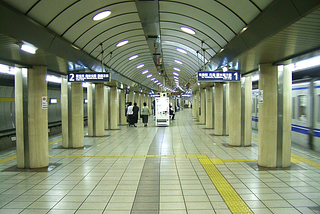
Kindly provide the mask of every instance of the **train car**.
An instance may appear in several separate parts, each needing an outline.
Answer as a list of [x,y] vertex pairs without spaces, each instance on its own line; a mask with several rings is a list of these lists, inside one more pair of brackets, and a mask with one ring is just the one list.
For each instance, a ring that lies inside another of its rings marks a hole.
[[[292,134],[292,142],[301,146],[319,151],[320,151],[320,107],[320,81],[315,81],[310,80],[292,84],[292,128],[291,126]],[[252,130],[258,130],[259,111],[258,96],[258,89],[252,91]]]

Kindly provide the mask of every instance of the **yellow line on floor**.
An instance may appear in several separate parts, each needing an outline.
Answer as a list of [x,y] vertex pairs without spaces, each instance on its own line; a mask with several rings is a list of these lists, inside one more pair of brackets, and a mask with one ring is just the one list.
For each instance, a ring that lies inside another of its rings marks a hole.
[[17,156],[16,155],[0,160],[0,164],[4,163],[17,158]]
[[315,162],[303,157],[293,153],[291,153],[291,157],[297,160],[310,165],[316,168],[320,169],[320,164]]
[[252,136],[252,139],[257,142],[258,142],[258,138],[256,138]]
[[253,213],[251,210],[234,189],[220,172],[211,160],[212,159],[204,159],[198,158],[199,162],[200,162],[210,178],[213,183],[217,189],[227,205],[232,213],[234,214],[243,213]]
[[60,139],[49,143],[49,145],[53,145],[54,144],[62,141],[62,139]]

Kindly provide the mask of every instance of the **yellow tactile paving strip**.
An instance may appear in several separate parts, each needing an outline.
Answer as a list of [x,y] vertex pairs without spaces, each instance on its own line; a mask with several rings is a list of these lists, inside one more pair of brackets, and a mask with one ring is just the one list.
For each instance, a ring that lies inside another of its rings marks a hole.
[[293,154],[292,152],[291,156],[291,160],[294,159],[300,162],[302,162],[310,165],[316,168],[320,169],[320,164],[310,160],[306,158],[300,156],[296,154]]
[[199,158],[199,160],[205,170],[213,183],[217,189],[232,213],[236,214],[239,213],[253,213],[251,210],[238,194],[234,189],[224,177],[216,167],[213,162],[220,162],[216,160],[218,159],[203,159]]

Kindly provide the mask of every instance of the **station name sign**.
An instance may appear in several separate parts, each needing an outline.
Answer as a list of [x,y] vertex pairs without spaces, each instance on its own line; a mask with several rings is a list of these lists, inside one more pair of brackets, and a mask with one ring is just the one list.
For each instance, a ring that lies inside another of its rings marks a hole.
[[241,76],[239,72],[217,72],[205,71],[201,71],[203,72],[198,72],[198,81],[210,81],[219,82],[236,81],[240,81],[241,77]]
[[110,80],[110,73],[106,72],[99,72],[95,73],[69,73],[68,76],[68,82],[109,82]]

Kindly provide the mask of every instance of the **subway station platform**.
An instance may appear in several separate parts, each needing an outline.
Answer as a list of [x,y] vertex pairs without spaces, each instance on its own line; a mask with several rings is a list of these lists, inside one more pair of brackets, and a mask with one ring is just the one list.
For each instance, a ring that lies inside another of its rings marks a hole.
[[176,214],[251,213],[272,213],[291,214],[298,213],[311,214],[320,212],[320,154],[292,145],[292,167],[285,169],[264,169],[257,166],[258,149],[256,133],[253,139],[253,145],[249,147],[228,147],[228,137],[222,136],[213,136],[213,129],[207,129],[192,118],[191,108],[176,113],[175,120],[171,121],[169,127],[155,127],[153,121],[149,121],[148,127],[144,127],[140,120],[138,127],[121,126],[119,130],[105,130],[106,137],[85,137],[85,147],[81,149],[61,149],[61,136],[50,137],[49,151],[50,155],[50,168],[42,170],[18,170],[16,167],[15,150],[1,151],[0,166],[0,214],[7,213],[33,213],[67,214],[71,213],[110,214]]

